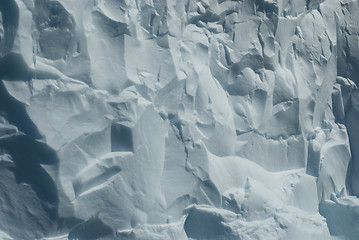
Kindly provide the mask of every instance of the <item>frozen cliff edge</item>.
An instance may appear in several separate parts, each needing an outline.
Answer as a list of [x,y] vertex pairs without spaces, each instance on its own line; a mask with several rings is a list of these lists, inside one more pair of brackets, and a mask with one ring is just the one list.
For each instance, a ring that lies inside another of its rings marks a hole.
[[285,240],[318,239],[354,240],[359,239],[359,93],[359,2],[354,0],[77,0],[0,0],[0,239],[213,239],[281,239]]

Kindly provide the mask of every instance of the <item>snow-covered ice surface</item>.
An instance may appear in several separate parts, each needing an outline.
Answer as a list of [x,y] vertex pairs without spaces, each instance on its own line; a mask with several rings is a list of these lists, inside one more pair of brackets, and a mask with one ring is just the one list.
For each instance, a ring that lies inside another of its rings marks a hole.
[[359,0],[38,0],[0,0],[0,239],[61,239],[222,240],[240,239],[245,240],[359,240],[359,102]]

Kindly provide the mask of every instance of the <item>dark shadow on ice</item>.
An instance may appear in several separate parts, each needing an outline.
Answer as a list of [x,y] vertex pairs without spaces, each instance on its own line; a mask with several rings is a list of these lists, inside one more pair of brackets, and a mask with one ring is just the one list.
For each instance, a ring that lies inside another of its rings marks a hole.
[[193,207],[190,211],[186,220],[184,224],[184,228],[186,233],[188,237],[200,240],[203,239],[231,239],[231,228],[224,223],[225,221],[221,215],[214,213],[195,207]]
[[113,230],[108,225],[104,224],[101,220],[93,218],[75,227],[69,234],[68,239],[71,240],[93,240],[108,236],[113,236]]
[[257,11],[264,12],[266,13],[269,18],[273,15],[273,14],[278,15],[278,4],[270,1],[260,0],[255,0],[255,3],[257,7]]
[[0,81],[0,112],[5,113],[6,116],[9,122],[17,127],[20,131],[26,133],[30,138],[38,139],[42,138],[41,134],[35,125],[30,118],[26,111],[24,104],[18,101],[11,96],[7,91],[2,81]]
[[[0,80],[10,80],[25,81],[30,83],[31,75],[28,67],[23,58],[20,54],[12,53],[10,52],[13,46],[19,23],[19,10],[15,1],[13,0],[0,0],[0,9],[3,19],[4,35],[5,33],[4,39],[1,39],[0,48]],[[0,81],[0,112],[5,114],[10,123],[18,127],[18,129],[36,140],[37,139],[42,138],[36,126],[34,125],[26,112],[24,104],[21,103],[14,99],[7,91],[2,81]]]
[[19,10],[17,5],[14,0],[1,0],[0,3],[0,9],[2,16],[4,32],[4,39],[1,39],[0,56],[3,56],[10,52],[13,46],[19,23]]
[[121,124],[118,124],[114,123],[111,127],[111,151],[114,152],[133,152],[133,144],[132,133],[132,129],[128,127]]
[[0,75],[1,79],[5,80],[20,81],[25,81],[29,82],[32,77],[33,73],[29,68],[21,55],[16,53],[9,53],[0,59]]
[[[39,198],[51,204],[57,205],[58,201],[58,196],[56,184],[48,173],[42,168],[40,164],[51,165],[58,163],[58,159],[55,151],[53,150],[44,143],[39,142],[25,135],[15,135],[6,138],[0,139],[0,149],[2,149],[11,155],[16,166],[11,170],[14,172],[17,183],[25,182],[32,186]],[[56,214],[56,209],[53,209],[55,216]]]

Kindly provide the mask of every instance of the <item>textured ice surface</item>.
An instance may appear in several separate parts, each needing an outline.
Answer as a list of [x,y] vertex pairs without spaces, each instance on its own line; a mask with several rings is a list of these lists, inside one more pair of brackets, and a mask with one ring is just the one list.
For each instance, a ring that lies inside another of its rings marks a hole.
[[359,234],[359,90],[359,2],[354,0],[45,0],[0,0],[0,239],[100,239],[183,240],[188,239],[229,240],[233,239],[290,240],[358,240]]

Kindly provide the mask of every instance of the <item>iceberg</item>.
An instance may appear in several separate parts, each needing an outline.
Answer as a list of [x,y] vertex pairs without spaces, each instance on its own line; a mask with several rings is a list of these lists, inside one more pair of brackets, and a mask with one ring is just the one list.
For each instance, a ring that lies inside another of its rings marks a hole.
[[354,0],[42,0],[1,0],[0,6],[0,239],[66,239],[211,240],[251,239],[291,240],[312,239],[359,240],[359,123],[359,2]]

